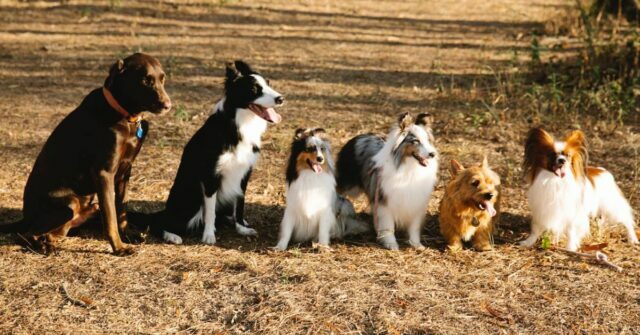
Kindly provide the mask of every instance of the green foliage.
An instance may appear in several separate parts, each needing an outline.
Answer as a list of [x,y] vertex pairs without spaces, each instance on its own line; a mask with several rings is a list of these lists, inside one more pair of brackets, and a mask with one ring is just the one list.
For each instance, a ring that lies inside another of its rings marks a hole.
[[174,116],[179,120],[182,121],[186,121],[188,120],[190,116],[185,107],[181,105],[177,105],[175,108]]
[[552,245],[550,236],[549,235],[546,231],[542,236],[540,240],[540,247],[544,250],[548,250],[551,246]]

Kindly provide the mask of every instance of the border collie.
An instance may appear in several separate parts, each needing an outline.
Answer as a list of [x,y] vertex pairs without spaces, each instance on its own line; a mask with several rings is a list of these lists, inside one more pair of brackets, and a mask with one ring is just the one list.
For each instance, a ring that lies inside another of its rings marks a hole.
[[629,243],[638,244],[638,239],[634,230],[634,221],[631,207],[616,184],[613,175],[603,168],[588,167],[588,155],[586,139],[581,131],[574,131],[563,141],[555,141],[553,137],[541,128],[535,128],[529,131],[525,146],[524,169],[529,187],[527,191],[528,202],[532,213],[531,232],[529,237],[520,243],[524,247],[532,247],[544,231],[550,231],[556,243],[561,235],[567,236],[567,249],[573,251],[579,248],[582,240],[589,232],[589,217],[603,216],[609,223],[621,223],[626,227]]
[[360,233],[368,231],[368,225],[355,219],[355,211],[352,204],[345,198],[338,196],[335,189],[334,166],[329,143],[323,136],[325,132],[321,127],[313,129],[296,129],[286,172],[287,190],[286,196],[287,204],[280,228],[279,239],[275,250],[285,250],[291,239],[296,242],[302,242],[313,240],[317,242],[322,246],[329,246],[330,238],[341,238],[347,235]]
[[371,134],[359,135],[349,141],[339,153],[337,164],[337,186],[340,193],[356,196],[362,193],[367,195],[372,211],[378,241],[385,247],[392,250],[399,250],[395,235],[395,228],[407,230],[410,245],[415,248],[423,248],[420,239],[420,234],[430,196],[437,182],[438,160],[431,129],[432,117],[428,114],[419,114],[415,120],[406,112],[399,117],[398,126],[392,129],[386,140]]
[[273,108],[283,104],[284,100],[283,96],[270,87],[268,81],[243,61],[236,61],[226,66],[225,97],[215,105],[214,111],[205,123],[194,135],[185,147],[177,174],[166,204],[165,210],[156,214],[150,227],[152,232],[164,238],[165,241],[176,244],[182,244],[182,235],[191,230],[204,226],[202,242],[208,244],[216,244],[215,228],[216,216],[224,214],[231,208],[233,221],[237,232],[242,235],[258,235],[244,219],[244,198],[247,186],[253,167],[256,163],[260,152],[261,136],[265,131],[268,123],[280,123],[281,117]]

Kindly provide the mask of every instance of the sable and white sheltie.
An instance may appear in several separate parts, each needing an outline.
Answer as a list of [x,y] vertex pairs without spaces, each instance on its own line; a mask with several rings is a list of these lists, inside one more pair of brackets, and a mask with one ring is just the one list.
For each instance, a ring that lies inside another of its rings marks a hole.
[[529,133],[526,142],[523,168],[529,187],[527,191],[528,202],[532,213],[531,235],[520,244],[530,248],[545,231],[550,231],[556,243],[563,234],[567,239],[567,249],[574,251],[580,247],[582,239],[589,233],[589,217],[602,216],[606,221],[624,224],[627,231],[629,243],[638,244],[638,239],[634,230],[634,221],[631,207],[616,184],[611,173],[603,168],[588,167],[588,155],[586,139],[581,131],[574,131],[563,141],[555,141],[552,136],[540,128],[533,128]]
[[205,123],[193,136],[184,149],[179,168],[164,211],[154,214],[150,220],[151,231],[172,243],[178,244],[182,243],[181,235],[188,231],[204,225],[202,242],[206,244],[216,244],[215,228],[216,216],[230,214],[238,233],[244,235],[257,235],[256,231],[250,227],[244,219],[244,197],[252,169],[259,156],[262,135],[265,131],[268,123],[277,123],[281,121],[281,117],[273,108],[283,104],[283,96],[270,87],[267,80],[242,61],[237,61],[233,64],[227,64],[225,83],[225,97],[217,103],[212,114]]
[[363,193],[367,195],[372,211],[378,241],[386,248],[394,250],[400,249],[394,233],[396,228],[407,230],[410,245],[415,248],[423,248],[420,238],[420,234],[429,200],[437,180],[438,162],[431,129],[432,117],[428,114],[420,114],[415,120],[407,113],[399,116],[398,125],[391,131],[386,140],[372,134],[360,135],[350,140],[339,153],[337,164],[337,189],[342,194],[357,195]]
[[303,242],[311,240],[317,241],[321,246],[328,246],[331,238],[341,238],[347,235],[356,234],[368,231],[368,225],[355,219],[355,211],[352,204],[345,198],[337,195],[334,174],[334,166],[329,143],[324,136],[325,131],[321,128],[296,130],[286,171],[287,191],[286,195],[287,205],[280,228],[279,240],[275,250],[285,250],[292,239],[296,242]]

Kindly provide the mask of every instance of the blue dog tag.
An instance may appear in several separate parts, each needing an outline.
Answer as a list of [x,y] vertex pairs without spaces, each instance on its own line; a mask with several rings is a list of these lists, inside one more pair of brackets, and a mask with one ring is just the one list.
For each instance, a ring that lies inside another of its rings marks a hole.
[[136,132],[136,136],[138,139],[142,139],[144,135],[144,131],[142,127],[140,122],[138,122]]

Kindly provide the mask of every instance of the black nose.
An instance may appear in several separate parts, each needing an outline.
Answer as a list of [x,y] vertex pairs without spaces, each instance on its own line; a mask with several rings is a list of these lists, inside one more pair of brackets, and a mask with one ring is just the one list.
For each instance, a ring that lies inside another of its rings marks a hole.
[[484,197],[487,200],[491,200],[494,196],[494,194],[492,193],[486,193],[485,192]]
[[566,158],[562,157],[560,157],[557,159],[557,163],[560,165],[564,165],[566,162]]
[[283,96],[279,96],[275,98],[275,103],[278,105],[280,105],[284,103],[284,98]]
[[434,158],[436,154],[434,153],[436,152],[430,152],[428,155],[429,158]]
[[324,160],[325,159],[321,156],[317,156],[317,159],[318,163],[322,163]]

